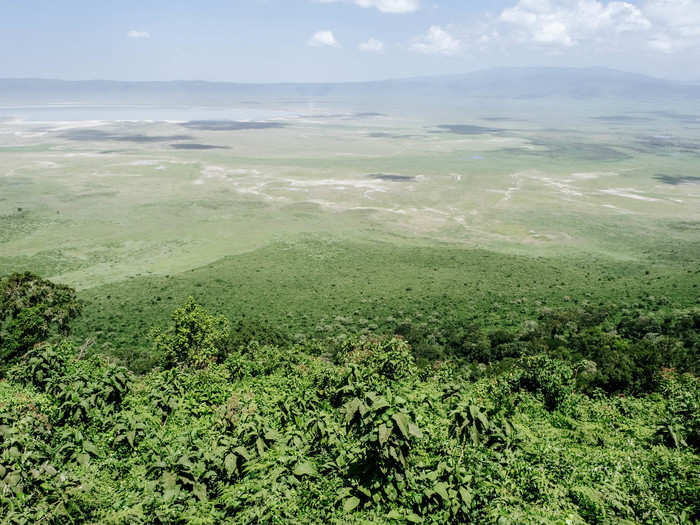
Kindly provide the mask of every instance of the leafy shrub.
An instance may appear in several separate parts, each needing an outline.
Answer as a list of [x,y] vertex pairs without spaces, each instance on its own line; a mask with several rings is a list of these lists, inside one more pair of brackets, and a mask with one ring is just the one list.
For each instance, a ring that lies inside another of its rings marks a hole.
[[4,317],[14,318],[23,311],[40,306],[42,307],[42,314],[49,323],[55,325],[66,335],[70,327],[70,322],[78,316],[82,309],[82,305],[77,299],[75,290],[67,286],[53,283],[28,272],[20,274],[16,273],[9,276],[0,281],[0,312]]
[[31,384],[41,391],[46,391],[49,386],[50,382],[66,375],[74,355],[74,349],[67,340],[56,344],[45,343],[37,346],[22,356],[17,364],[11,369],[10,376],[16,381],[26,385]]
[[183,403],[186,397],[186,385],[181,371],[177,369],[171,369],[167,370],[157,370],[148,375],[145,380],[143,396],[144,396],[144,403],[161,419],[161,423],[165,424],[166,418]]
[[48,391],[54,400],[57,410],[55,416],[55,422],[59,425],[78,425],[87,423],[95,418],[99,419],[116,412],[131,386],[131,376],[129,371],[123,367],[107,362],[97,356],[87,360],[79,363],[69,374],[62,376],[51,382]]
[[1,358],[7,363],[11,363],[16,357],[29,350],[35,345],[45,340],[49,334],[49,324],[44,315],[44,308],[41,306],[35,306],[21,311],[6,323],[0,351],[2,352]]
[[414,358],[408,345],[402,338],[394,337],[371,338],[367,337],[357,337],[346,340],[342,345],[338,353],[339,360],[346,365],[355,365],[359,367],[362,376],[372,381],[396,382],[415,375],[417,371]]
[[113,440],[112,445],[114,449],[123,448],[130,451],[137,447],[144,437],[147,429],[145,418],[140,414],[121,412],[117,416],[113,430]]
[[45,340],[54,329],[64,335],[69,333],[71,321],[80,314],[82,307],[73,289],[44,280],[33,274],[27,272],[20,274],[13,274],[0,281],[0,360],[5,365],[12,362],[16,357],[31,349],[34,345]]
[[301,354],[293,349],[282,348],[274,346],[262,345],[254,341],[229,353],[223,365],[228,369],[232,377],[236,378],[255,377],[269,375],[278,370],[290,371],[292,366],[300,362]]
[[232,325],[228,342],[227,343],[230,348],[235,349],[242,347],[246,347],[252,343],[256,343],[263,346],[283,347],[291,343],[291,336],[270,323],[263,320],[256,320],[244,318],[235,321]]
[[469,442],[474,446],[482,445],[490,448],[499,449],[513,446],[517,439],[516,433],[510,421],[501,414],[497,414],[480,406],[470,399],[465,399],[460,401],[455,409],[450,414],[451,424],[450,431],[461,443]]
[[[412,421],[406,400],[389,392],[385,395],[369,392],[362,399],[354,398],[348,401],[343,408],[347,428],[358,438],[358,447],[352,451],[350,459],[354,476],[360,480],[359,491],[376,503],[387,497],[388,501],[396,499],[396,491],[405,486],[404,473],[408,466],[407,459],[414,440],[424,437],[421,431]],[[347,507],[356,500],[349,498],[343,504]]]
[[163,363],[166,368],[181,366],[199,368],[205,367],[223,355],[226,343],[229,337],[229,323],[224,317],[211,315],[191,297],[184,306],[175,310],[172,315],[173,325],[166,331],[155,330],[152,334],[156,349],[163,355]]
[[590,487],[577,486],[570,489],[569,496],[578,507],[580,514],[588,524],[601,524],[606,523],[607,515],[605,501],[605,495]]
[[80,497],[87,489],[65,461],[62,452],[69,444],[61,441],[61,448],[58,452],[50,445],[55,432],[51,425],[45,398],[14,399],[7,405],[0,403],[0,476],[0,522],[11,524],[20,524],[41,522],[58,523],[85,521],[91,514],[92,509],[87,499]]
[[568,397],[575,387],[575,376],[572,367],[566,362],[540,354],[521,358],[517,360],[510,374],[505,378],[512,392],[525,391],[541,395],[546,407],[551,410],[555,408]]
[[660,392],[666,400],[667,410],[664,415],[655,435],[658,442],[670,447],[679,448],[683,446],[689,446],[700,451],[700,381],[695,377],[689,374],[680,375],[668,369],[661,376]]

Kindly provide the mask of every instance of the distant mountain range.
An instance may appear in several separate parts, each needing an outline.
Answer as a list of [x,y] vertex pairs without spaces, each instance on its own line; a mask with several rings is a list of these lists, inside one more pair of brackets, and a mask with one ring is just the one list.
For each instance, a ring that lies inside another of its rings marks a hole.
[[235,103],[247,98],[258,99],[262,98],[381,97],[418,97],[440,101],[448,98],[487,98],[532,99],[550,97],[560,97],[580,99],[599,98],[619,98],[630,100],[700,99],[700,85],[684,84],[641,75],[603,68],[497,68],[459,75],[424,77],[365,82],[329,83],[288,83],[266,84],[190,81],[158,81],[134,82],[99,80],[69,81],[46,79],[0,79],[0,105],[77,103],[86,104],[179,104],[212,105]]

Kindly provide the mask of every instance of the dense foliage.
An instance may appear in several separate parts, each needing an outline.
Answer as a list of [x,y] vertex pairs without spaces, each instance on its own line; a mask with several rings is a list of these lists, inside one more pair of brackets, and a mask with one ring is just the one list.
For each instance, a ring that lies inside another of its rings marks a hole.
[[30,273],[26,272],[13,274],[0,281],[0,360],[9,360],[30,349],[37,343],[43,341],[54,331],[59,331],[64,335],[68,335],[71,321],[79,315],[82,307],[77,298],[75,290],[63,285],[55,284]]
[[599,319],[602,330],[611,331],[625,315],[630,321],[639,318],[638,334],[656,332],[654,324],[644,325],[645,319],[658,323],[664,317],[681,320],[673,311],[700,307],[700,243],[674,245],[672,254],[656,248],[646,260],[620,260],[585,257],[527,257],[445,245],[425,247],[392,243],[309,239],[302,242],[284,242],[218,261],[203,267],[171,275],[144,275],[80,291],[86,306],[73,331],[77,345],[87,338],[95,339],[91,351],[114,356],[134,371],[147,372],[159,361],[146,334],[155,326],[165,326],[172,311],[184,305],[190,296],[210,311],[224,315],[231,323],[230,344],[233,348],[253,340],[278,347],[316,339],[326,342],[358,334],[399,334],[408,340],[420,365],[429,365],[432,360],[465,357],[471,360],[486,361],[517,352],[520,342],[503,339],[526,328],[532,321],[562,324],[549,340],[569,335],[565,319],[544,319],[568,311],[575,329],[593,329]]
[[[517,328],[489,330],[470,321],[449,320],[434,329],[402,322],[386,335],[358,334],[326,339],[265,340],[259,327],[233,323],[212,314],[191,299],[173,313],[168,324],[153,331],[151,345],[160,365],[140,376],[105,357],[79,349],[63,334],[77,310],[70,310],[72,291],[47,287],[45,301],[28,300],[13,309],[3,305],[4,335],[22,315],[58,323],[45,313],[54,308],[69,308],[57,330],[46,330],[20,348],[13,337],[3,335],[0,389],[0,520],[4,523],[338,523],[629,523],[688,524],[700,521],[700,382],[697,377],[700,311],[692,309],[649,312],[587,306],[541,311],[538,317]],[[38,279],[26,277],[4,297],[32,297]],[[428,350],[440,347],[437,360]]]

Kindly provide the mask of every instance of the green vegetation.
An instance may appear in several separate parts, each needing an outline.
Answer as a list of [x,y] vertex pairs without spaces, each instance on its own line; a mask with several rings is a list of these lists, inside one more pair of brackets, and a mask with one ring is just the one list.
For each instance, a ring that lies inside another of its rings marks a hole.
[[483,341],[497,341],[500,332],[522,330],[528,322],[546,314],[546,308],[562,310],[605,306],[613,323],[625,312],[662,312],[697,306],[700,269],[689,262],[694,253],[690,247],[676,246],[676,261],[616,261],[592,257],[528,257],[448,246],[413,246],[402,244],[309,238],[302,241],[280,243],[252,252],[228,258],[194,270],[168,276],[143,276],[82,291],[80,296],[87,306],[74,327],[76,345],[91,337],[96,342],[89,351],[117,356],[125,366],[139,372],[147,371],[160,360],[147,337],[151,328],[164,326],[172,311],[184,304],[191,295],[208,310],[222,314],[231,321],[232,348],[254,339],[261,343],[284,346],[309,340],[334,340],[356,334],[397,334],[408,340],[421,366],[435,359],[462,357],[486,362],[494,357],[483,353]]
[[[107,357],[75,347],[66,333],[79,309],[72,291],[24,273],[3,279],[2,374],[0,385],[0,520],[4,523],[388,523],[696,523],[700,518],[700,382],[697,377],[700,342],[700,309],[645,302],[645,309],[585,304],[541,311],[528,322],[488,329],[471,319],[460,323],[458,316],[436,327],[398,323],[394,334],[347,333],[336,337],[293,337],[279,330],[265,339],[265,326],[229,323],[189,298],[152,332],[151,348],[158,366],[139,376]],[[41,332],[40,342],[18,350],[15,333],[42,322],[58,328]],[[421,348],[441,353],[440,359],[426,357]]]
[[165,368],[170,368],[178,366],[203,368],[215,361],[217,357],[221,357],[225,350],[225,344],[229,334],[228,321],[223,317],[213,317],[190,297],[186,304],[181,308],[173,312],[172,319],[174,326],[167,332],[154,331],[153,336],[156,347],[163,356],[163,363]]
[[0,360],[11,361],[18,355],[26,352],[38,343],[46,340],[53,331],[57,330],[68,336],[70,322],[81,312],[81,305],[78,301],[74,290],[64,285],[57,285],[29,273],[11,275],[3,280],[0,290]]
[[[595,101],[558,105],[549,98],[539,103],[493,101],[421,115],[389,107],[375,118],[333,108],[268,129],[220,129],[169,122],[1,122],[0,225],[0,523],[495,523],[618,523],[687,524],[700,522],[699,495],[700,201],[696,181],[698,129],[654,113],[661,109],[685,116],[690,109]],[[163,139],[184,134],[206,149],[179,150]]]

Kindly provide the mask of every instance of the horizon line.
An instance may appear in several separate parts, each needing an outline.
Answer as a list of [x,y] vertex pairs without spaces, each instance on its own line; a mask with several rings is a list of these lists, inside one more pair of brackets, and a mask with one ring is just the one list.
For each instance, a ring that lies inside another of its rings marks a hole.
[[574,70],[579,71],[602,70],[611,72],[643,77],[654,80],[683,85],[695,86],[700,85],[700,81],[684,81],[633,71],[622,70],[605,66],[496,66],[494,67],[470,70],[463,73],[455,73],[420,75],[416,75],[401,77],[393,77],[371,80],[310,81],[244,81],[222,80],[184,79],[160,80],[125,80],[102,78],[63,79],[62,78],[25,76],[21,77],[0,77],[0,81],[49,81],[70,83],[85,82],[128,83],[138,84],[153,83],[184,83],[253,85],[331,85],[354,84],[366,84],[424,79],[454,78],[484,72],[503,70]]

